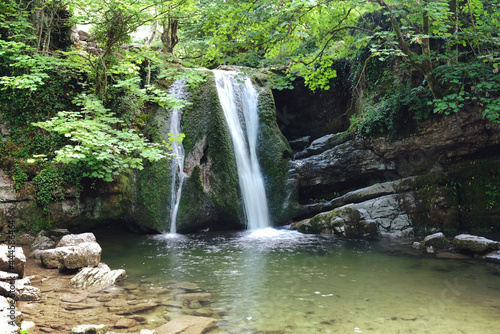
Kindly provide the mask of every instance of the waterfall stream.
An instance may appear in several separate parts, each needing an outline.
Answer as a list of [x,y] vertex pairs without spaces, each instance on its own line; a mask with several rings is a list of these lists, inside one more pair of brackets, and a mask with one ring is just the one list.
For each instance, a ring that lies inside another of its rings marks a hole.
[[[174,235],[177,231],[177,218],[180,201],[181,198],[182,188],[186,175],[184,171],[184,159],[185,157],[183,143],[175,141],[171,144],[172,148],[172,153],[175,155],[172,159],[171,176],[172,174],[171,193],[171,216],[170,233]],[[178,136],[181,132],[181,127],[182,109],[173,109],[171,115],[169,132],[171,136]],[[169,94],[174,95],[176,99],[184,99],[186,94],[185,89],[186,79],[180,79],[173,83],[169,90]]]
[[245,215],[247,220],[247,228],[252,231],[266,228],[270,226],[268,209],[263,176],[258,162],[256,149],[259,121],[257,106],[258,102],[258,95],[249,78],[241,78],[235,79],[238,73],[231,71],[214,70],[218,95],[228,126],[232,140],[236,162]]

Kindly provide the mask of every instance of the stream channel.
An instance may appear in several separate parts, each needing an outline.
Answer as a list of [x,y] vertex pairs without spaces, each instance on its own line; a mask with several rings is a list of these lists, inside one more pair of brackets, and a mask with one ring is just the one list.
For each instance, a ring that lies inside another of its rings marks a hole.
[[126,233],[102,236],[98,240],[103,249],[102,261],[114,269],[122,268],[127,271],[129,284],[148,280],[152,289],[165,287],[170,281],[186,281],[195,283],[214,297],[210,307],[221,313],[217,333],[498,333],[500,329],[500,267],[473,260],[457,260],[433,258],[411,249],[410,243],[389,240],[373,241],[348,241],[329,236],[305,235],[291,231],[266,229],[271,235],[257,235],[246,232],[143,236]]

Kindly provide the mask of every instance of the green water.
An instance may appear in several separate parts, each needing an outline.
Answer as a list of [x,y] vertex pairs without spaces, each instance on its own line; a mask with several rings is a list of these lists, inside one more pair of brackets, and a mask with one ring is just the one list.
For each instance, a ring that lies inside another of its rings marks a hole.
[[388,245],[389,241],[344,241],[330,237],[309,236],[283,231],[272,237],[252,237],[247,233],[214,234],[209,233],[170,238],[163,236],[116,235],[98,238],[103,248],[102,260],[114,269],[124,268],[129,276],[128,281],[153,280],[159,288],[168,281],[187,281],[196,283],[205,290],[213,294],[214,301],[210,306],[224,314],[217,323],[221,333],[476,333],[500,333],[500,271],[497,266],[473,261],[437,259],[413,254],[410,245]]

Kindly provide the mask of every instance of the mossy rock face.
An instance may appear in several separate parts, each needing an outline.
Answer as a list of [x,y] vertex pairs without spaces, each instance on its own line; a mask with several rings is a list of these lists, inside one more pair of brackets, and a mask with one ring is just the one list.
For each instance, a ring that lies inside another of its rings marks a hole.
[[264,86],[258,87],[259,93],[259,100],[258,104],[260,124],[257,152],[259,161],[264,175],[266,191],[271,221],[274,225],[285,224],[290,222],[299,209],[298,200],[295,185],[295,180],[292,180],[289,174],[292,151],[286,139],[282,134],[276,119],[276,111],[273,96],[269,87]]
[[[169,219],[170,207],[171,185],[171,162],[163,160],[158,162],[146,164],[143,170],[137,171],[135,187],[135,206],[132,215],[133,219],[138,223],[141,228],[148,230],[164,231],[166,227],[166,223]],[[159,108],[150,115],[145,132],[155,142],[168,141],[168,133],[170,117],[168,111],[162,108]]]
[[[218,98],[213,76],[210,71],[205,84],[188,88],[188,99],[191,104],[184,109],[182,120],[182,131],[186,136],[183,143],[185,151],[185,160],[184,171],[187,175],[183,187],[177,218],[177,232],[195,231],[207,227],[228,228],[241,228],[242,212],[239,195],[236,166],[230,136]],[[172,180],[171,162],[160,161],[149,165],[138,173],[137,182],[135,219],[142,226],[159,231],[169,231],[171,220],[171,184]],[[159,108],[150,119],[147,128],[148,135],[155,141],[167,140],[170,121],[170,111]]]

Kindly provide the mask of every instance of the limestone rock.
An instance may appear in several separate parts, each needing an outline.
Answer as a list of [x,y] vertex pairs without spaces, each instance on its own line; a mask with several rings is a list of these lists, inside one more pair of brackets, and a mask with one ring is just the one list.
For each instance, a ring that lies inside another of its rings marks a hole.
[[195,301],[195,300],[199,302],[207,302],[211,300],[212,300],[212,296],[210,293],[206,292],[199,292],[195,293],[186,293],[175,296],[175,300],[177,300],[181,302],[188,302]]
[[108,330],[108,326],[104,325],[80,325],[73,328],[71,333],[74,334],[105,334]]
[[462,234],[455,237],[453,241],[453,245],[458,249],[462,251],[470,252],[479,254],[488,252],[498,250],[500,249],[500,242],[495,241],[482,237],[466,234]]
[[422,245],[420,242],[415,242],[412,244],[412,248],[414,249],[418,249],[417,250],[421,249]]
[[126,274],[125,270],[121,269],[115,270],[111,270],[107,265],[100,263],[97,268],[90,267],[84,268],[76,275],[71,279],[70,284],[71,286],[79,288],[86,288],[94,286],[109,286],[114,284],[125,279],[126,278]]
[[79,244],[76,246],[68,246],[58,247],[54,249],[45,250],[41,253],[41,257],[43,265],[48,268],[57,268],[61,267],[67,269],[77,269],[87,267],[94,267],[99,264],[102,250],[97,242],[84,242]]
[[23,251],[22,247],[16,247],[8,245],[2,244],[0,247],[0,271],[13,272],[18,274],[21,279],[24,274],[24,270],[26,262],[26,258]]
[[184,316],[172,320],[166,324],[156,329],[156,334],[200,334],[204,333],[215,326],[216,320],[212,318],[192,316]]
[[395,194],[380,197],[359,203],[348,204],[335,209],[331,211],[321,213],[308,220],[304,220],[296,225],[297,230],[304,233],[331,233],[350,238],[375,237],[379,234],[386,235],[402,236],[412,232],[412,223],[410,218],[406,213],[402,205],[406,200],[406,194]]
[[304,150],[307,146],[309,146],[311,138],[310,136],[302,136],[304,137],[297,138],[289,141],[290,147],[295,151],[300,151]]
[[136,321],[132,319],[125,318],[121,318],[115,323],[114,327],[120,329],[125,329],[133,327],[137,325],[137,321]]
[[34,242],[35,238],[33,235],[26,233],[16,237],[16,244],[21,245],[30,245]]
[[[312,156],[323,152],[345,142],[349,139],[349,135],[345,132],[338,133],[326,135],[315,140],[310,144],[311,145],[300,152],[295,154],[295,159],[300,159]],[[303,137],[308,139],[308,137]]]
[[430,247],[431,246],[434,248],[444,248],[450,245],[450,243],[446,238],[442,232],[438,232],[431,235],[426,236],[423,241],[423,243],[426,247]]
[[491,252],[485,255],[483,259],[486,261],[495,263],[500,264],[500,250],[493,252]]
[[21,326],[21,332],[23,331],[27,331],[29,332],[30,330],[35,328],[35,323],[31,321],[22,321]]
[[2,281],[7,282],[12,280],[13,279],[18,279],[19,275],[16,273],[11,273],[3,271],[0,271],[0,281]]
[[37,250],[44,250],[53,248],[56,246],[56,242],[50,239],[48,236],[39,234],[35,239],[31,245],[31,249],[32,253],[36,251]]
[[40,289],[26,284],[21,280],[16,280],[14,284],[14,290],[11,283],[4,282],[0,282],[0,295],[3,296],[12,298],[16,300],[25,301],[37,301],[41,299]]
[[142,329],[139,334],[156,334],[156,331],[154,330]]
[[[2,329],[2,333],[7,334],[15,334],[19,333],[19,328],[14,322],[16,317],[20,315],[21,312],[15,311],[15,304],[12,299],[8,299],[0,295],[0,328]],[[13,310],[14,314],[11,313]]]
[[96,240],[95,235],[92,233],[82,233],[80,234],[74,234],[64,235],[61,239],[57,245],[57,247],[73,246],[77,246],[83,243],[90,243],[94,242],[95,244]]

